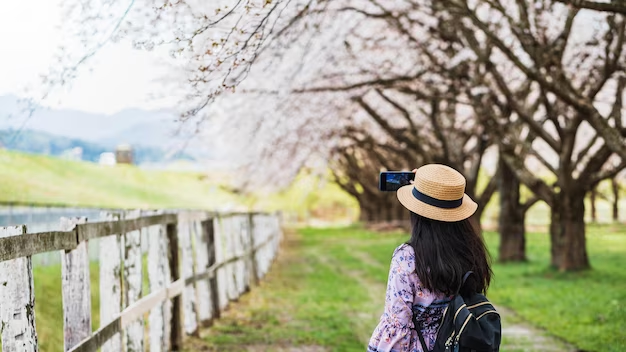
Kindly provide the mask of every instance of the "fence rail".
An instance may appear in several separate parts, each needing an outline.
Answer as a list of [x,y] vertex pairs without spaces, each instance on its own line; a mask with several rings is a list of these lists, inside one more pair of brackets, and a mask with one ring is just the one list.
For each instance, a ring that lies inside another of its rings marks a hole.
[[[209,325],[232,300],[237,298],[264,276],[277,252],[282,234],[277,216],[263,213],[239,213],[221,214],[193,211],[170,213],[129,211],[118,213],[106,213],[103,221],[90,223],[85,218],[61,219],[62,231],[27,233],[26,225],[0,228],[0,317],[2,325],[2,351],[37,351],[37,335],[35,327],[35,302],[31,255],[59,250],[62,261],[62,268],[65,351],[132,351],[143,350],[147,332],[150,351],[175,351],[181,349],[183,334],[196,335],[199,327]],[[91,293],[87,241],[100,238],[100,328],[93,333],[91,327]],[[149,292],[143,292],[143,265],[147,261]],[[147,240],[147,256],[142,250],[142,239]]]

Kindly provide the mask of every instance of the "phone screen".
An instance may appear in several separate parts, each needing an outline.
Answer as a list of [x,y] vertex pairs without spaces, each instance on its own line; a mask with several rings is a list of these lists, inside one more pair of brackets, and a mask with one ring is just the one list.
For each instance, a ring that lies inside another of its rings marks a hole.
[[412,172],[406,172],[390,171],[388,172],[381,172],[379,178],[379,189],[382,191],[388,191],[386,192],[396,191],[400,188],[411,183],[412,180],[414,180],[415,174]]

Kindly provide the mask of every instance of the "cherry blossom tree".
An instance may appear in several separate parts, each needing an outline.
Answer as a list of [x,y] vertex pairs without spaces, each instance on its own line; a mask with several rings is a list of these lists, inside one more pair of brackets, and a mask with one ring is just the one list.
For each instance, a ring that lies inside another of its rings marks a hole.
[[[584,197],[601,180],[612,177],[625,166],[625,152],[622,96],[624,91],[624,17],[613,13],[581,11],[577,8],[550,1],[473,1],[448,0],[439,2],[417,1],[382,5],[374,1],[334,3],[336,11],[360,13],[374,29],[382,20],[392,31],[379,31],[405,40],[401,47],[385,46],[388,42],[369,37],[368,43],[376,42],[379,50],[404,56],[414,52],[413,67],[421,67],[428,75],[408,70],[392,76],[383,71],[375,79],[356,81],[353,75],[346,77],[333,72],[319,77],[331,77],[332,83],[321,79],[298,92],[332,91],[368,87],[368,94],[392,89],[404,94],[413,93],[406,86],[416,82],[446,89],[448,102],[474,97],[470,89],[487,89],[486,99],[468,103],[475,109],[480,108],[492,122],[490,131],[501,139],[501,157],[518,179],[551,207],[552,264],[562,270],[575,270],[589,267],[584,236]],[[353,98],[384,130],[386,125],[374,108],[369,105],[367,96],[362,94]],[[535,171],[529,170],[529,165],[539,165],[556,178],[555,184],[549,184]],[[349,61],[352,66],[370,65],[372,56],[365,51],[359,51],[367,60]],[[611,155],[617,155],[622,159],[617,165],[605,167]],[[396,125],[386,122],[396,138],[403,138]],[[364,76],[372,75],[376,70],[360,69]],[[338,52],[336,62],[349,59]],[[355,45],[350,37],[346,41],[352,49]],[[524,133],[512,126],[522,124]],[[363,39],[362,31],[354,38]],[[422,93],[422,97],[433,97]]]
[[[626,62],[623,47],[626,22],[622,15],[599,13],[582,15],[578,9],[547,1],[521,2],[480,2],[472,5],[463,1],[447,1],[448,9],[457,15],[458,33],[463,35],[464,41],[485,64],[487,83],[497,95],[494,104],[511,110],[528,128],[536,138],[530,144],[515,138],[511,139],[513,145],[520,146],[526,152],[520,153],[538,162],[556,177],[556,184],[550,185],[529,170],[524,158],[509,152],[503,156],[521,181],[551,206],[552,214],[551,227],[552,265],[562,270],[584,269],[589,267],[585,241],[584,210],[584,196],[601,180],[612,177],[625,166],[626,160],[622,111],[625,79],[622,63]],[[516,92],[522,83],[531,81],[531,94],[519,96]],[[605,168],[606,163],[613,154],[621,156],[621,162],[613,167]],[[585,34],[582,29],[581,21],[594,29]],[[498,123],[504,125],[511,123],[509,118]],[[537,102],[538,110],[534,112]]]
[[[411,168],[425,162],[442,162],[459,169],[468,179],[468,193],[485,204],[499,183],[495,177],[479,195],[476,182],[484,154],[491,144],[499,149],[501,183],[503,207],[501,227],[502,239],[517,238],[513,248],[523,247],[523,213],[535,200],[520,201],[518,181],[551,207],[552,265],[564,271],[589,268],[585,239],[584,198],[601,180],[612,178],[626,166],[626,153],[623,96],[626,83],[624,42],[626,25],[621,2],[583,0],[404,0],[391,3],[375,0],[272,0],[205,3],[189,1],[146,2],[143,6],[131,5],[109,37],[132,38],[137,47],[147,49],[169,46],[172,56],[182,61],[183,121],[203,121],[212,116],[211,107],[216,97],[227,93],[232,109],[221,109],[234,132],[248,157],[248,169],[265,168],[267,177],[254,176],[254,180],[289,180],[312,160],[331,160],[317,164],[319,168],[331,167],[338,183],[357,198],[376,194],[371,188],[373,175],[385,168]],[[102,7],[109,9],[118,2],[108,0],[95,10],[78,6],[79,18],[101,19]],[[514,219],[517,230],[502,225]],[[363,200],[362,204],[374,204],[376,200]],[[283,178],[273,177],[279,169]],[[620,161],[608,164],[611,157]]]
[[233,91],[247,76],[259,53],[283,27],[289,25],[282,20],[297,21],[299,11],[306,7],[308,1],[292,0],[222,0],[210,1],[188,0],[67,0],[61,4],[64,15],[63,29],[65,41],[58,50],[57,60],[43,77],[41,91],[44,98],[57,89],[70,85],[81,71],[88,67],[91,60],[104,46],[119,42],[130,44],[136,49],[169,53],[172,72],[179,77],[173,90],[165,94],[175,94],[183,105],[181,118],[184,122],[197,116],[202,120],[205,110],[215,98],[225,91]]
[[[348,192],[360,200],[363,220],[403,218],[401,211],[385,211],[391,208],[386,195],[376,189],[378,172],[385,169],[390,170],[411,169],[424,163],[437,162],[451,165],[466,175],[468,182],[467,191],[482,205],[486,204],[495,190],[497,180],[492,178],[482,193],[477,190],[478,176],[483,155],[491,142],[472,110],[460,104],[454,94],[449,93],[446,87],[454,85],[454,81],[430,70],[429,57],[424,57],[415,42],[402,36],[395,24],[383,16],[374,16],[374,21],[359,11],[347,9],[343,3],[332,8],[310,9],[316,15],[322,10],[332,13],[314,28],[328,28],[338,22],[343,26],[343,36],[335,32],[318,33],[313,40],[324,45],[326,65],[317,68],[308,66],[307,79],[303,79],[300,72],[298,84],[289,83],[293,87],[283,98],[284,111],[274,111],[275,116],[287,115],[282,121],[298,119],[304,121],[303,126],[310,128],[325,120],[311,101],[319,102],[320,98],[334,96],[336,102],[333,117],[339,122],[336,129],[326,125],[326,136],[333,136],[335,147],[326,150],[328,154],[322,157],[333,161],[330,166],[338,183]],[[263,92],[256,82],[264,79],[254,79],[241,86],[243,92]],[[276,99],[280,93],[265,89],[265,99]],[[282,140],[265,144],[274,152]],[[254,157],[255,161],[267,165],[268,159]],[[300,133],[296,143],[301,143],[306,133]],[[462,75],[462,66],[453,70]],[[253,112],[241,113],[249,119]],[[308,113],[302,113],[304,107],[310,109]],[[325,117],[328,104],[324,104]],[[385,203],[382,207],[371,206]],[[303,99],[311,100],[303,104]]]
[[607,2],[603,1],[583,0],[556,0],[559,2],[575,7],[579,9],[587,9],[606,12],[617,13],[621,14],[626,15],[626,5],[623,1],[617,0],[612,0]]

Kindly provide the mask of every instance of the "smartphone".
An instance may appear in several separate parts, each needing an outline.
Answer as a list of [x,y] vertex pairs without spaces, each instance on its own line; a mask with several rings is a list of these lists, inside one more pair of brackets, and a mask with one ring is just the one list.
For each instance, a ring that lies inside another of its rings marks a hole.
[[415,173],[411,172],[391,171],[381,172],[379,176],[379,190],[387,192],[396,191],[400,188],[411,183],[414,179]]

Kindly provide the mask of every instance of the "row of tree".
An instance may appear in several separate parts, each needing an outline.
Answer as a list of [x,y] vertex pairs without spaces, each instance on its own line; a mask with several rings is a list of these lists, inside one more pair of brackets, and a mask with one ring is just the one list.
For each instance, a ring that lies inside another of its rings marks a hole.
[[[303,168],[331,169],[336,182],[359,201],[363,220],[390,220],[405,216],[393,198],[376,190],[378,173],[382,170],[410,169],[425,163],[444,163],[462,172],[467,180],[467,193],[479,203],[481,211],[497,189],[500,195],[501,260],[524,260],[524,220],[527,209],[538,200],[547,203],[551,211],[550,233],[553,265],[563,271],[589,268],[585,240],[584,199],[602,180],[612,179],[626,167],[626,126],[624,122],[626,7],[622,1],[598,2],[590,0],[324,0],[247,0],[206,2],[145,0],[146,6],[135,5],[136,12],[125,10],[118,31],[134,37],[136,46],[151,49],[156,45],[170,45],[173,56],[185,61],[181,82],[186,89],[184,121],[202,122],[221,114],[226,124],[220,131],[238,157],[247,156],[248,185],[285,184]],[[497,158],[496,170],[481,187],[479,177],[485,158]],[[226,95],[217,105],[211,104],[217,96],[236,89],[238,93]],[[522,185],[532,192],[532,197],[520,198]],[[95,7],[81,6],[87,18]]]
[[[589,268],[585,236],[584,199],[602,180],[614,178],[626,165],[626,130],[623,120],[626,54],[624,50],[626,19],[620,12],[582,10],[583,3],[546,0],[407,0],[390,3],[376,0],[344,1],[309,1],[266,47],[273,55],[267,62],[277,66],[243,83],[245,93],[239,96],[253,109],[244,109],[237,113],[250,120],[254,107],[270,99],[279,101],[272,115],[258,116],[272,126],[272,138],[250,149],[263,149],[263,159],[254,154],[253,166],[277,162],[277,169],[294,159],[276,158],[277,150],[292,150],[292,155],[328,155],[336,182],[360,202],[363,220],[391,220],[404,215],[391,196],[378,193],[375,181],[380,170],[410,169],[425,163],[444,163],[462,172],[467,180],[467,193],[483,208],[497,189],[500,197],[501,260],[524,260],[524,220],[527,209],[538,200],[545,202],[551,209],[550,233],[552,265],[564,271]],[[478,183],[483,158],[489,150],[497,150],[497,171],[482,188]],[[324,64],[309,65],[307,57],[296,63],[292,62],[297,52]],[[533,196],[521,201],[520,186],[530,189]],[[299,74],[281,76],[293,63]],[[314,136],[326,135],[323,147]],[[287,89],[270,88],[277,84],[287,85]],[[307,158],[302,158],[298,168],[306,165]],[[279,125],[289,119],[291,128]]]

